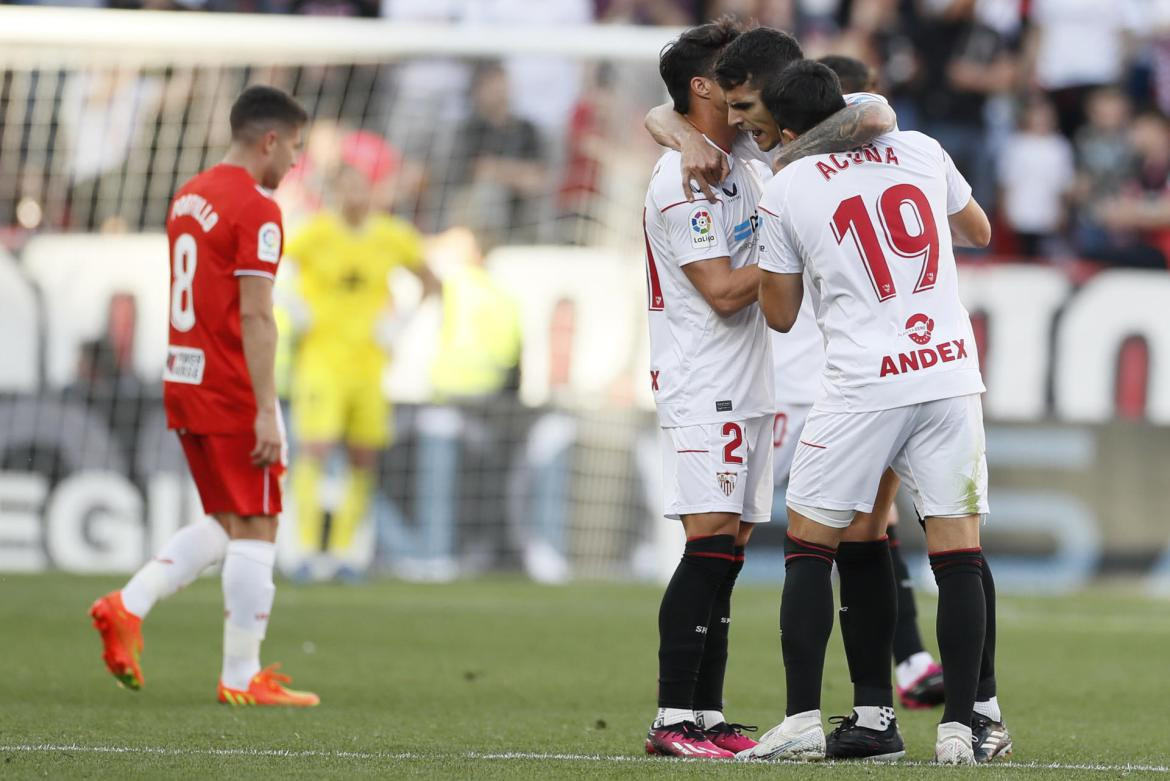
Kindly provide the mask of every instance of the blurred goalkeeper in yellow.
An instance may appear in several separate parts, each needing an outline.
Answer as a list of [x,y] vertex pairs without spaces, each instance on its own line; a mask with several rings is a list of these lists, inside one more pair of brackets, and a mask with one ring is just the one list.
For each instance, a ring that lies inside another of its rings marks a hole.
[[[297,270],[296,284],[303,307],[299,342],[293,364],[292,417],[299,447],[290,477],[296,507],[299,545],[307,554],[324,551],[336,555],[348,550],[371,502],[378,452],[389,444],[391,408],[382,391],[382,378],[387,359],[380,334],[393,310],[389,274],[401,266],[419,276],[425,295],[439,290],[439,283],[426,267],[421,237],[410,223],[375,208],[379,183],[383,184],[395,165],[379,157],[392,151],[371,134],[359,133],[342,155],[342,164],[335,179],[336,209],[318,212],[288,243],[284,251]],[[345,444],[349,468],[343,496],[327,527],[320,493],[323,468],[333,448]]]

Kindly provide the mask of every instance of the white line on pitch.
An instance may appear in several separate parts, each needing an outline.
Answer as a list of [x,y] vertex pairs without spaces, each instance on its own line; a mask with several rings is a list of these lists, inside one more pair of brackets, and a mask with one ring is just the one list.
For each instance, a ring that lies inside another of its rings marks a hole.
[[[577,762],[620,762],[661,763],[665,758],[628,755],[597,755],[564,753],[508,752],[492,753],[470,752],[455,754],[404,752],[373,752],[241,748],[188,748],[78,745],[74,744],[17,744],[13,745],[0,745],[0,752],[55,753],[135,754],[173,756],[193,756],[311,758],[416,761],[451,758],[493,761],[523,760]],[[1170,765],[1115,764],[1022,762],[1007,761],[994,763],[1001,769],[1027,769],[1076,770],[1107,773],[1130,772],[1170,773]],[[892,763],[893,766],[924,766],[930,763],[915,761]]]

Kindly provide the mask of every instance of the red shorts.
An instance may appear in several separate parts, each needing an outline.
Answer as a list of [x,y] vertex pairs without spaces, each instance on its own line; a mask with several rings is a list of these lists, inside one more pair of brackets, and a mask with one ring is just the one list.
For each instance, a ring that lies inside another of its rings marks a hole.
[[282,462],[261,468],[252,464],[250,454],[255,443],[255,435],[251,433],[219,435],[210,435],[182,432],[178,435],[206,514],[232,513],[241,516],[274,516],[282,510],[280,478],[284,471]]

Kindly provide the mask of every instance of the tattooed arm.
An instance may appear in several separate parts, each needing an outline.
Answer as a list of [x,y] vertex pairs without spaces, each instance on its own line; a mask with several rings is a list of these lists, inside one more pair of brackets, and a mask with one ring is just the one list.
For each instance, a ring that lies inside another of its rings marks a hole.
[[780,149],[773,166],[776,171],[799,159],[807,156],[832,152],[843,152],[857,148],[896,128],[896,114],[887,103],[872,100],[845,107]]

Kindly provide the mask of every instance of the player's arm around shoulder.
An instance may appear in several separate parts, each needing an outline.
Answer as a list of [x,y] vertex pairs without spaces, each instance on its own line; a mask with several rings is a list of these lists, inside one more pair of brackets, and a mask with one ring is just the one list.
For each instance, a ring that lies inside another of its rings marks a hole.
[[749,264],[737,269],[732,269],[729,256],[690,262],[682,267],[688,279],[716,314],[725,318],[735,314],[756,301],[759,284],[760,273],[756,264]]
[[[645,117],[644,126],[655,142],[662,146],[680,152],[681,179],[679,191],[687,201],[694,201],[699,194],[708,201],[715,201],[714,188],[729,175],[730,169],[726,156],[706,140],[703,135],[668,103],[652,108]],[[697,193],[689,184],[693,181],[700,187]]]
[[882,135],[897,130],[897,117],[892,107],[884,99],[854,101],[780,149],[775,159],[774,168],[778,171],[797,160],[813,155],[848,151],[865,145]]

